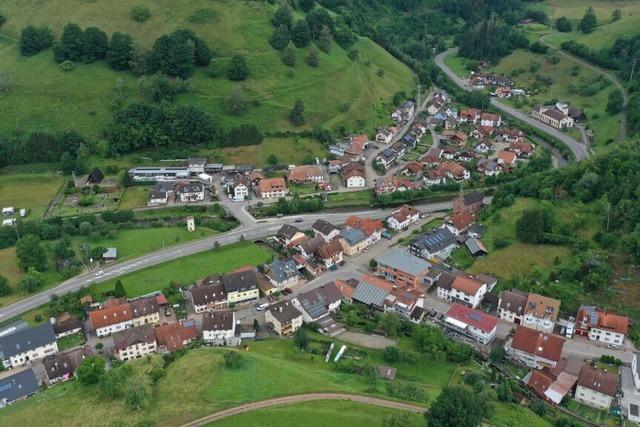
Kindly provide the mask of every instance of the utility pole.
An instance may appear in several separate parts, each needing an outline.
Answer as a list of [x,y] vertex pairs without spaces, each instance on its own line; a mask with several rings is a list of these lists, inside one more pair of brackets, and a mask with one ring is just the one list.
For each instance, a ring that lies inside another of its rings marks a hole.
[[629,83],[631,83],[635,69],[636,64],[637,62],[637,58],[634,58],[631,72],[630,74]]

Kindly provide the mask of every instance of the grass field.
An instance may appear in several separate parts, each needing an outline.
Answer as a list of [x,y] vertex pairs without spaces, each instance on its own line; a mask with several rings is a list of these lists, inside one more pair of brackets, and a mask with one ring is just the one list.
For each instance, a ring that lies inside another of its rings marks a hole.
[[[143,295],[166,287],[171,282],[189,284],[210,274],[219,274],[231,271],[247,265],[255,266],[270,261],[272,254],[265,249],[250,242],[241,242],[231,245],[184,257],[122,276],[120,278],[129,297]],[[98,289],[106,290],[114,288],[115,280],[111,280],[98,285]]]
[[[366,405],[353,402],[336,401],[303,402],[295,405],[282,406],[260,410],[224,419],[208,425],[212,427],[233,427],[237,426],[254,427],[281,427],[290,426],[293,420],[305,420],[306,427],[323,427],[345,425],[353,427],[370,427],[380,425],[381,420],[401,412],[399,411]],[[420,414],[411,414],[411,419],[416,427],[424,425],[424,417]]]
[[327,201],[324,206],[327,208],[357,206],[368,206],[372,199],[372,192],[368,189],[363,190],[328,194]]
[[74,333],[76,334],[69,335],[61,338],[57,340],[58,344],[59,351],[61,351],[85,344],[86,340],[82,333]]
[[27,218],[42,217],[49,203],[63,184],[64,180],[61,176],[53,174],[20,174],[0,175],[0,207],[28,208],[30,212]]
[[[0,132],[60,129],[75,129],[91,137],[98,137],[110,120],[116,82],[130,99],[142,99],[138,78],[130,73],[113,71],[104,63],[80,64],[71,72],[63,72],[53,60],[50,50],[27,59],[18,54],[17,42],[21,29],[28,24],[49,25],[58,37],[65,23],[74,22],[84,27],[95,25],[110,34],[117,31],[129,33],[140,47],[148,50],[159,35],[181,28],[189,28],[206,40],[216,53],[216,60],[223,66],[233,54],[240,52],[246,54],[252,77],[241,84],[249,106],[244,116],[231,116],[224,112],[224,103],[236,85],[225,78],[212,79],[199,69],[193,79],[193,91],[180,97],[178,103],[197,105],[216,117],[223,127],[251,122],[264,131],[291,128],[286,116],[298,97],[305,101],[306,129],[321,124],[333,127],[344,125],[348,130],[365,129],[369,132],[373,126],[387,121],[390,100],[396,92],[402,90],[410,92],[414,89],[414,76],[411,71],[376,44],[367,39],[360,39],[356,44],[359,54],[358,62],[352,62],[341,48],[335,44],[329,54],[320,53],[320,67],[312,68],[304,63],[305,50],[298,51],[298,64],[290,70],[280,60],[276,51],[269,45],[268,40],[273,30],[269,21],[276,7],[263,2],[240,2],[229,0],[185,0],[177,3],[169,0],[140,0],[136,4],[146,4],[154,16],[142,25],[130,19],[131,1],[113,0],[108,3],[62,0],[53,3],[47,0],[34,0],[27,4],[18,0],[7,0],[2,3],[3,14],[8,17],[0,34],[0,69],[10,72],[14,87],[11,93],[3,96],[0,106]],[[211,19],[203,23],[191,23],[188,17],[203,9]],[[384,70],[384,77],[377,76],[380,69]]]
[[[553,99],[570,102],[573,107],[584,109],[588,118],[585,124],[587,128],[592,129],[595,135],[595,144],[601,148],[610,137],[615,141],[618,136],[620,119],[619,115],[610,116],[605,110],[609,93],[614,90],[613,85],[603,77],[567,58],[561,57],[557,64],[550,63],[545,56],[522,50],[517,50],[503,59],[493,69],[496,73],[510,76],[514,79],[516,87],[535,91],[527,101],[525,106],[520,100],[507,100],[512,104],[528,113],[535,105],[544,104]],[[538,78],[550,78],[553,83],[548,86],[538,82]],[[539,70],[532,72],[532,64],[538,64]],[[575,66],[578,74],[573,75]]]
[[145,207],[149,199],[149,195],[152,188],[151,186],[145,186],[131,186],[126,188],[120,200],[118,207],[119,210],[125,210],[138,208]]
[[276,155],[279,164],[302,164],[305,156],[309,155],[322,158],[326,157],[326,149],[318,142],[309,138],[282,138],[268,137],[259,145],[219,149],[206,151],[201,154],[210,155],[212,159],[227,164],[251,164],[257,167],[263,167],[268,165],[268,157],[272,154]]

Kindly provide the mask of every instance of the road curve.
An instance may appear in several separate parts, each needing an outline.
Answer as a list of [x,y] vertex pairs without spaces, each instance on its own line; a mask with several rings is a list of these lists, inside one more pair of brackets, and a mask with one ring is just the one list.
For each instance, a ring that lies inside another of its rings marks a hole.
[[[561,141],[572,151],[577,161],[585,160],[589,158],[589,154],[587,146],[572,138],[566,134],[531,117],[503,103],[492,97],[490,101],[492,106],[517,119],[524,122]],[[461,88],[467,91],[472,91],[465,81],[458,76],[445,64],[444,59],[449,55],[457,52],[457,48],[451,48],[442,52],[435,57],[436,65],[452,80]]]
[[627,109],[628,103],[628,99],[626,91],[624,87],[620,82],[615,75],[601,67],[591,63],[583,59],[552,45],[544,38],[551,34],[542,35],[539,40],[549,47],[558,51],[562,55],[604,76],[616,86],[616,87],[622,94],[622,103],[620,129],[619,137],[621,142],[624,142],[626,135]]
[[234,407],[218,412],[209,415],[182,425],[182,427],[193,427],[202,426],[232,416],[252,411],[276,406],[323,400],[339,400],[350,401],[364,404],[417,413],[425,413],[427,408],[416,405],[399,402],[367,396],[342,393],[310,393],[282,397],[258,401],[245,404]]

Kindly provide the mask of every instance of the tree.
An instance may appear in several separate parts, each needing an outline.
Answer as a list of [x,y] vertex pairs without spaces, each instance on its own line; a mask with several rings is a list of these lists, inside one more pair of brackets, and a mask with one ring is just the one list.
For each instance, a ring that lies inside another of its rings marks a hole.
[[513,402],[514,398],[514,394],[511,385],[508,381],[504,381],[497,387],[496,392],[497,396],[500,401],[508,403]]
[[294,345],[299,348],[303,350],[307,348],[309,343],[309,339],[305,329],[301,328],[300,328],[295,331],[294,336]]
[[253,324],[254,329],[257,335],[258,332],[259,334],[260,329],[260,325],[257,319],[254,319]]
[[378,264],[376,260],[372,258],[369,262],[369,266],[371,270],[375,270],[377,268]]
[[622,17],[622,10],[618,8],[614,9],[611,15],[611,18],[612,22],[615,22],[621,19]]
[[308,46],[311,40],[311,35],[309,27],[306,21],[302,20],[298,20],[293,27],[291,31],[291,40],[297,48],[303,48]]
[[302,99],[297,99],[289,115],[289,121],[295,126],[301,126],[305,123],[304,112],[304,105]]
[[521,216],[516,222],[516,234],[519,240],[524,243],[543,243],[545,240],[545,233],[550,232],[554,224],[554,220],[550,210],[537,207],[526,209]]
[[108,64],[115,70],[124,70],[129,69],[131,60],[132,60],[134,51],[132,38],[127,34],[116,32],[112,36],[110,41],[106,59]]
[[42,26],[38,27],[32,26],[27,26],[21,31],[20,44],[20,51],[22,56],[32,56],[44,49],[51,47],[54,41],[54,36],[52,31],[48,27]]
[[397,346],[387,346],[384,350],[383,356],[386,361],[392,363],[398,362],[400,359],[400,352]]
[[622,108],[623,99],[622,94],[619,90],[615,89],[611,91],[608,97],[608,101],[606,107],[606,112],[612,115],[620,113]]
[[242,367],[244,361],[242,355],[237,351],[226,351],[223,356],[224,362],[226,368],[235,369]]
[[169,76],[185,79],[191,76],[195,69],[195,44],[188,39],[173,33],[172,34],[160,36],[154,43],[151,58],[151,62],[153,70],[161,72]]
[[476,394],[469,390],[460,386],[445,387],[432,405],[430,409],[428,420],[428,427],[473,427],[480,426],[484,417],[490,412],[490,403],[483,397]]
[[62,35],[59,41],[54,46],[53,52],[55,61],[59,63],[68,60],[73,62],[77,62],[82,58],[83,38],[83,32],[79,25],[72,23],[67,23],[63,29]]
[[555,24],[556,28],[559,32],[571,32],[572,30],[572,25],[569,19],[565,17],[561,17],[557,19]]
[[139,4],[135,6],[131,9],[131,17],[134,21],[142,23],[148,20],[152,15],[149,9],[146,5]]
[[278,157],[274,154],[273,153],[268,156],[267,161],[270,165],[277,165],[279,160],[278,161]]
[[289,28],[284,25],[281,25],[275,29],[270,39],[270,43],[274,49],[279,50],[283,50],[289,45],[291,38],[290,32]]
[[277,9],[274,15],[271,20],[271,24],[277,28],[284,25],[287,29],[291,28],[293,21],[292,12],[290,8],[286,3]]
[[321,30],[316,44],[320,50],[327,53],[330,51],[332,42],[333,40],[332,36],[331,31],[327,26],[323,26],[322,30]]
[[122,298],[126,297],[126,292],[122,283],[120,279],[118,279],[115,284],[114,293],[114,297],[118,298]]
[[246,79],[249,77],[250,73],[246,60],[244,56],[240,54],[235,54],[231,59],[227,72],[228,78],[233,81],[241,81]]
[[232,91],[227,99],[226,105],[226,109],[229,114],[235,115],[239,115],[243,113],[246,109],[246,101],[243,94],[243,90],[240,85],[236,85],[232,90]]
[[319,53],[317,49],[315,48],[311,48],[308,55],[306,59],[306,61],[309,66],[314,67],[314,68],[319,66]]
[[294,67],[296,62],[297,57],[296,56],[296,51],[294,47],[293,46],[289,46],[282,52],[281,57],[282,62],[286,65],[290,67]]
[[592,7],[589,7],[586,11],[583,17],[578,25],[578,30],[586,34],[593,32],[596,28],[598,24],[597,22],[597,18],[594,11]]
[[16,254],[18,258],[19,267],[24,271],[26,271],[32,267],[40,271],[44,271],[47,265],[47,261],[45,252],[40,242],[40,238],[34,234],[29,234],[18,240],[16,244]]
[[324,26],[328,27],[332,33],[336,25],[326,9],[322,8],[314,9],[306,15],[305,19],[308,25],[311,35],[311,39],[318,40],[321,32]]
[[315,6],[315,0],[297,0],[297,5],[302,11],[306,13],[312,10]]
[[103,357],[99,356],[92,356],[84,359],[78,368],[75,373],[80,383],[86,385],[97,384],[103,377],[105,373],[105,361]]
[[494,346],[491,351],[489,357],[492,363],[501,363],[504,359],[506,354],[504,348],[501,346]]
[[5,296],[9,295],[12,291],[12,289],[7,278],[2,275],[0,275],[0,296]]
[[27,270],[26,274],[21,277],[18,284],[18,289],[26,293],[31,293],[35,292],[38,288],[42,286],[43,282],[43,277],[41,273],[33,267],[31,267]]
[[109,43],[107,34],[103,31],[96,27],[87,27],[82,35],[82,58],[84,62],[89,63],[98,60],[102,60],[106,58]]
[[263,136],[260,132],[257,126],[246,124],[231,128],[222,140],[220,145],[230,147],[253,145],[261,144],[263,140]]

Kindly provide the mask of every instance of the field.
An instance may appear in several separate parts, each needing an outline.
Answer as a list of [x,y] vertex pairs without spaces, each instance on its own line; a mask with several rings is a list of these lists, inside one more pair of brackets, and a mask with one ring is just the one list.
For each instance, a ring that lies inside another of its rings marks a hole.
[[[254,411],[248,413],[227,418],[211,424],[210,427],[233,427],[241,425],[247,427],[282,427],[291,425],[291,420],[305,420],[306,427],[321,427],[345,425],[353,427],[370,427],[380,425],[381,420],[399,412],[399,411],[352,402],[338,401],[320,401],[318,402],[309,402],[286,406],[282,406]],[[424,416],[412,413],[411,418],[415,425],[424,425]]]
[[[129,297],[143,295],[166,287],[171,282],[189,284],[210,274],[219,274],[229,272],[244,266],[250,265],[255,266],[270,261],[272,254],[261,247],[249,242],[242,242],[235,244],[184,257],[119,277]],[[115,279],[97,285],[99,290],[108,290],[113,288],[115,284]]]
[[[131,1],[113,0],[108,3],[67,0],[55,1],[35,0],[26,5],[20,0],[7,0],[2,3],[3,14],[8,17],[0,35],[0,69],[8,71],[13,83],[12,93],[3,96],[0,106],[0,132],[63,129],[73,129],[91,137],[98,137],[110,120],[112,102],[118,85],[129,99],[140,99],[144,96],[139,87],[140,79],[130,73],[113,71],[104,63],[80,64],[71,72],[62,71],[53,60],[50,49],[28,59],[18,54],[17,42],[21,29],[28,24],[48,25],[58,37],[65,23],[73,22],[85,27],[95,25],[110,34],[116,31],[128,33],[142,49],[150,49],[156,37],[180,28],[192,29],[214,49],[217,63],[225,66],[231,56],[238,52],[246,54],[252,77],[241,84],[249,106],[244,115],[232,116],[225,112],[225,101],[236,85],[225,78],[212,79],[199,69],[193,79],[193,90],[177,99],[179,103],[197,105],[213,115],[223,127],[246,123],[254,124],[266,132],[291,128],[286,116],[298,97],[305,101],[306,129],[322,123],[330,127],[344,126],[350,130],[370,129],[375,125],[387,121],[390,100],[398,90],[410,92],[414,89],[414,76],[411,71],[376,44],[367,39],[360,39],[355,46],[359,51],[359,60],[352,62],[344,50],[335,44],[329,54],[320,53],[320,67],[311,68],[304,62],[307,52],[299,50],[297,65],[290,70],[280,60],[276,51],[269,45],[268,40],[273,30],[269,21],[276,7],[263,2],[240,2],[228,0],[186,0],[178,2],[167,0],[140,0],[136,4],[146,4],[154,15],[142,25],[130,19]],[[193,23],[190,17],[195,13],[207,17],[206,22]],[[377,76],[380,69],[384,70],[384,77]]]
[[0,207],[28,208],[30,212],[27,218],[41,218],[46,210],[50,201],[55,195],[62,185],[64,181],[63,177],[53,174],[20,174],[0,175]]
[[63,351],[67,349],[79,346],[85,344],[86,341],[84,335],[81,333],[74,333],[76,334],[69,335],[61,338],[57,340],[59,349],[59,351]]
[[328,194],[327,202],[325,204],[325,208],[347,207],[352,206],[368,206],[372,199],[372,190],[366,189],[362,190]]
[[[549,0],[538,6],[543,10],[554,20],[563,16],[569,18],[573,25],[574,31],[570,33],[555,33],[546,39],[557,47],[562,41],[573,40],[583,43],[592,48],[599,48],[611,45],[616,38],[623,36],[630,36],[640,28],[640,3],[632,0]],[[584,34],[576,30],[576,26],[589,6],[593,7],[599,25],[593,33]],[[614,9],[622,9],[622,18],[612,23],[611,16]]]
[[[602,147],[610,137],[616,141],[619,133],[620,116],[610,116],[605,110],[609,93],[614,90],[614,86],[604,77],[561,55],[558,64],[552,64],[545,56],[522,50],[517,50],[508,56],[502,59],[498,65],[493,67],[492,71],[512,77],[515,82],[515,86],[533,92],[532,96],[526,100],[526,106],[519,100],[508,100],[511,104],[529,113],[534,106],[540,104],[545,104],[554,99],[570,102],[573,107],[584,109],[587,115],[586,127],[595,133],[595,144]],[[551,84],[541,83],[539,79],[550,79]],[[536,70],[531,66],[540,68]]]
[[145,207],[149,200],[149,196],[152,186],[143,185],[139,186],[131,186],[126,188],[120,200],[118,207],[119,210],[125,210],[138,208]]
[[212,161],[218,161],[227,164],[251,164],[257,167],[263,167],[268,165],[268,157],[272,154],[276,155],[279,164],[294,164],[298,165],[302,164],[305,156],[310,155],[314,157],[322,158],[326,157],[326,150],[322,145],[314,140],[307,138],[282,138],[268,137],[259,145],[218,149],[201,153],[211,156]]

